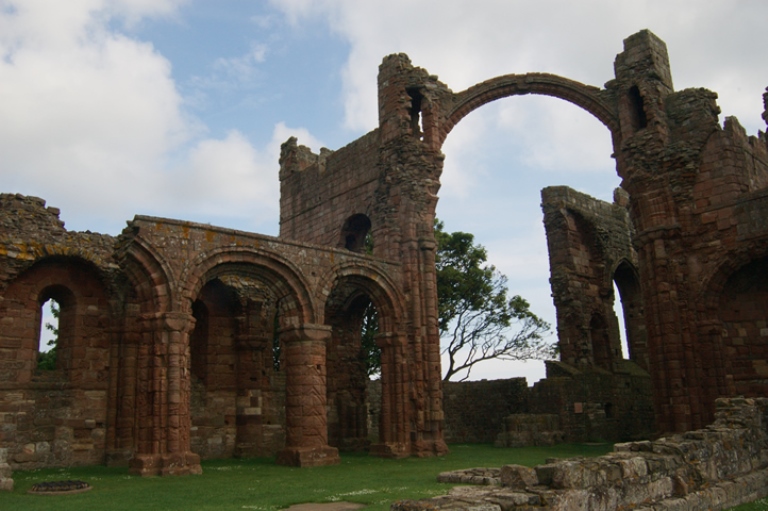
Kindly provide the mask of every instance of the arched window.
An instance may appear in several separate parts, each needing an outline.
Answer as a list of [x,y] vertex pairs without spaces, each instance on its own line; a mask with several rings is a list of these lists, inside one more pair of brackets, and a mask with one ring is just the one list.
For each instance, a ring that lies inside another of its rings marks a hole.
[[613,277],[616,300],[614,309],[618,317],[623,320],[624,330],[622,338],[622,344],[626,343],[626,351],[624,357],[633,361],[648,371],[648,362],[647,339],[643,310],[640,284],[636,271],[628,262],[623,261],[616,269]]
[[66,287],[57,285],[45,288],[40,294],[38,299],[39,307],[38,312],[39,316],[38,351],[38,368],[45,370],[68,370],[71,366],[71,353],[75,336],[76,308],[74,294]]
[[636,85],[629,88],[628,95],[630,106],[630,112],[632,116],[631,121],[633,130],[636,131],[647,127],[647,119],[644,107],[644,100],[639,89]]
[[349,217],[346,221],[342,229],[341,236],[341,245],[348,250],[355,252],[366,252],[366,245],[372,245],[372,241],[368,239],[368,235],[371,228],[371,221],[365,214],[356,214]]
[[56,359],[59,330],[60,304],[54,299],[49,299],[42,304],[41,313],[41,321],[38,347],[37,368],[43,370],[52,370],[56,369]]

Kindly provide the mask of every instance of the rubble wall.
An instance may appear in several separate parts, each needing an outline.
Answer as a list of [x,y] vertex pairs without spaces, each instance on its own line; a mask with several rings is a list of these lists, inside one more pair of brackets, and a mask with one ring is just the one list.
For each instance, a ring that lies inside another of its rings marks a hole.
[[614,452],[598,458],[557,460],[531,468],[514,465],[504,466],[500,471],[500,486],[457,487],[448,495],[420,501],[399,501],[392,505],[392,511],[480,509],[491,511],[571,511],[575,510],[606,511],[629,509],[642,511],[663,510],[694,511],[704,509],[721,510],[768,496],[768,398],[733,398],[717,400],[715,422],[704,429],[650,441],[616,444]]

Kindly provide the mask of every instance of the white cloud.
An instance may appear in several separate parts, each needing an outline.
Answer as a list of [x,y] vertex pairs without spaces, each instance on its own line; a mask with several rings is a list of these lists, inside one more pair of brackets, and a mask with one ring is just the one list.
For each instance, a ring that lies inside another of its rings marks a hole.
[[322,144],[304,129],[290,128],[279,122],[274,128],[272,139],[264,149],[255,148],[239,131],[230,131],[224,139],[205,139],[198,142],[189,152],[186,158],[165,176],[164,182],[159,188],[166,196],[156,198],[168,202],[164,208],[164,213],[172,212],[175,217],[226,226],[236,223],[244,228],[266,233],[265,225],[270,225],[276,235],[279,213],[279,182],[278,178],[280,145],[292,136],[298,137],[299,143],[318,151]]
[[[0,118],[4,119],[0,126],[0,175],[4,192],[17,192],[44,197],[50,204],[61,208],[69,229],[117,233],[134,214],[165,216],[266,231],[277,228],[279,191],[278,164],[280,145],[290,136],[298,136],[303,144],[319,149],[320,143],[306,131],[276,123],[271,141],[263,148],[254,147],[240,130],[233,129],[221,138],[206,138],[206,125],[184,112],[185,101],[172,78],[171,63],[150,44],[130,37],[108,26],[115,16],[135,24],[147,16],[171,16],[181,1],[162,2],[81,0],[64,3],[36,2],[0,3]],[[247,54],[233,58],[220,58],[213,67],[222,82],[239,85],[256,79],[258,64],[266,58],[267,46],[254,43]]]
[[[728,85],[713,78],[725,71],[739,76],[729,82],[740,84],[741,91],[728,87],[720,92],[725,114],[753,118],[768,80],[768,70],[762,61],[764,34],[763,22],[768,16],[768,3],[758,0],[707,2],[706,9],[696,0],[647,0],[640,2],[542,0],[537,2],[484,0],[441,0],[437,2],[414,2],[406,0],[330,0],[311,2],[304,0],[272,2],[296,24],[307,18],[324,17],[332,28],[351,43],[351,51],[344,72],[348,126],[355,129],[370,129],[376,125],[376,104],[370,100],[376,96],[376,68],[384,55],[397,52],[408,52],[415,64],[440,75],[442,80],[457,91],[488,78],[502,74],[534,71],[553,72],[597,87],[613,77],[612,60],[622,49],[622,39],[640,30],[648,27],[668,43],[673,64],[673,76],[680,87]],[[752,97],[750,110],[746,110],[739,99],[743,94]],[[763,125],[756,121],[744,122],[754,129]]]
[[[166,154],[178,147],[196,133],[195,123],[185,117],[180,108],[182,101],[170,76],[170,63],[154,51],[152,46],[106,30],[101,17],[106,2],[81,1],[72,3],[28,2],[3,10],[0,19],[0,97],[4,98],[0,103],[0,151],[3,155],[0,169],[5,191],[16,191],[45,197],[50,203],[64,207],[74,217],[85,215],[87,210],[102,209],[101,220],[114,226],[123,223],[112,216],[127,218],[124,198],[129,195],[144,196]],[[78,227],[90,229],[76,221]]]

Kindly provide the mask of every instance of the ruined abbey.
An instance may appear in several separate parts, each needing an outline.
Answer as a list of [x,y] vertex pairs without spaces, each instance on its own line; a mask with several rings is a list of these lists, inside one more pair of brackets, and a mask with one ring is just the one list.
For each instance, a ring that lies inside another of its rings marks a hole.
[[[200,473],[200,458],[275,455],[279,463],[308,467],[339,462],[339,449],[367,449],[371,454],[389,457],[438,455],[447,452],[445,428],[451,408],[444,402],[436,305],[434,219],[443,162],[441,146],[454,126],[479,106],[509,96],[539,94],[570,101],[599,119],[611,133],[620,186],[611,205],[565,187],[552,187],[542,192],[561,360],[547,363],[548,376],[521,398],[521,412],[552,416],[565,439],[634,440],[702,428],[714,420],[717,397],[768,397],[768,136],[748,136],[734,117],[720,123],[716,94],[704,89],[674,90],[665,44],[648,30],[629,36],[615,62],[615,76],[602,89],[550,74],[504,75],[456,93],[402,54],[386,56],[379,70],[379,127],[341,149],[315,154],[292,138],[283,145],[280,161],[280,236],[272,237],[172,219],[136,216],[118,237],[65,230],[57,209],[35,197],[0,194],[0,484],[4,465],[16,469],[85,464],[127,465],[132,473],[146,475]],[[360,334],[364,311],[372,304],[378,312],[377,343],[382,352],[380,392],[375,424],[370,422],[368,378],[360,359]],[[60,305],[56,369],[37,369],[42,305],[51,298]],[[622,301],[630,356],[623,360],[613,301]]]

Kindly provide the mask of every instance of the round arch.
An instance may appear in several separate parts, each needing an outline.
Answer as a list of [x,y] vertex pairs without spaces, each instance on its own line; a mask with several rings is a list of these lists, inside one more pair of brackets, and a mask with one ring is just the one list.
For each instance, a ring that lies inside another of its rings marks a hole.
[[[393,400],[393,384],[397,379],[395,364],[399,347],[389,342],[397,333],[403,315],[402,304],[395,287],[386,274],[356,261],[351,261],[333,268],[325,275],[319,290],[325,301],[323,322],[332,329],[326,348],[327,372],[328,434],[329,444],[343,450],[368,450],[372,437],[383,441],[391,427]],[[380,372],[379,383],[371,383],[370,378]],[[377,385],[380,390],[371,392]],[[386,408],[390,413],[381,413]]]
[[315,323],[318,315],[309,291],[310,287],[300,270],[289,261],[276,254],[245,248],[237,249],[224,248],[207,254],[197,260],[190,271],[181,279],[182,283],[180,311],[190,313],[192,304],[204,285],[213,278],[232,272],[244,272],[262,282],[274,292],[276,299],[288,298],[290,304],[295,310],[296,319],[302,323]]
[[399,292],[397,287],[388,274],[353,262],[335,266],[321,279],[321,283],[318,288],[319,296],[326,298],[332,295],[339,283],[343,283],[361,292],[367,294],[379,312],[381,331],[391,332],[404,316],[402,305],[406,302]]
[[768,240],[750,246],[748,250],[733,251],[720,258],[720,262],[707,274],[701,278],[701,286],[698,291],[698,298],[695,302],[700,304],[699,312],[708,315],[712,312],[716,312],[719,308],[720,297],[725,288],[728,279],[734,274],[749,264],[762,259],[768,258]]
[[768,357],[768,346],[765,342],[765,324],[768,319],[768,248],[763,242],[748,250],[734,251],[724,257],[698,290],[698,306],[696,310],[700,364],[710,373],[717,375],[716,386],[707,390],[713,399],[718,395],[743,395],[749,397],[764,395],[767,386],[759,368],[755,363]]
[[609,129],[615,148],[621,140],[620,124],[616,107],[602,97],[601,89],[556,75],[544,73],[528,73],[504,75],[482,82],[454,95],[453,105],[447,113],[444,121],[439,128],[438,139],[438,147],[442,146],[447,136],[460,120],[473,111],[490,102],[507,97],[532,94],[550,96],[565,100],[585,110],[595,117]]
[[172,272],[167,262],[152,246],[145,243],[140,239],[134,237],[122,257],[125,263],[124,270],[133,286],[139,304],[143,312],[162,312],[170,310],[170,305],[173,301],[173,286],[171,280]]

